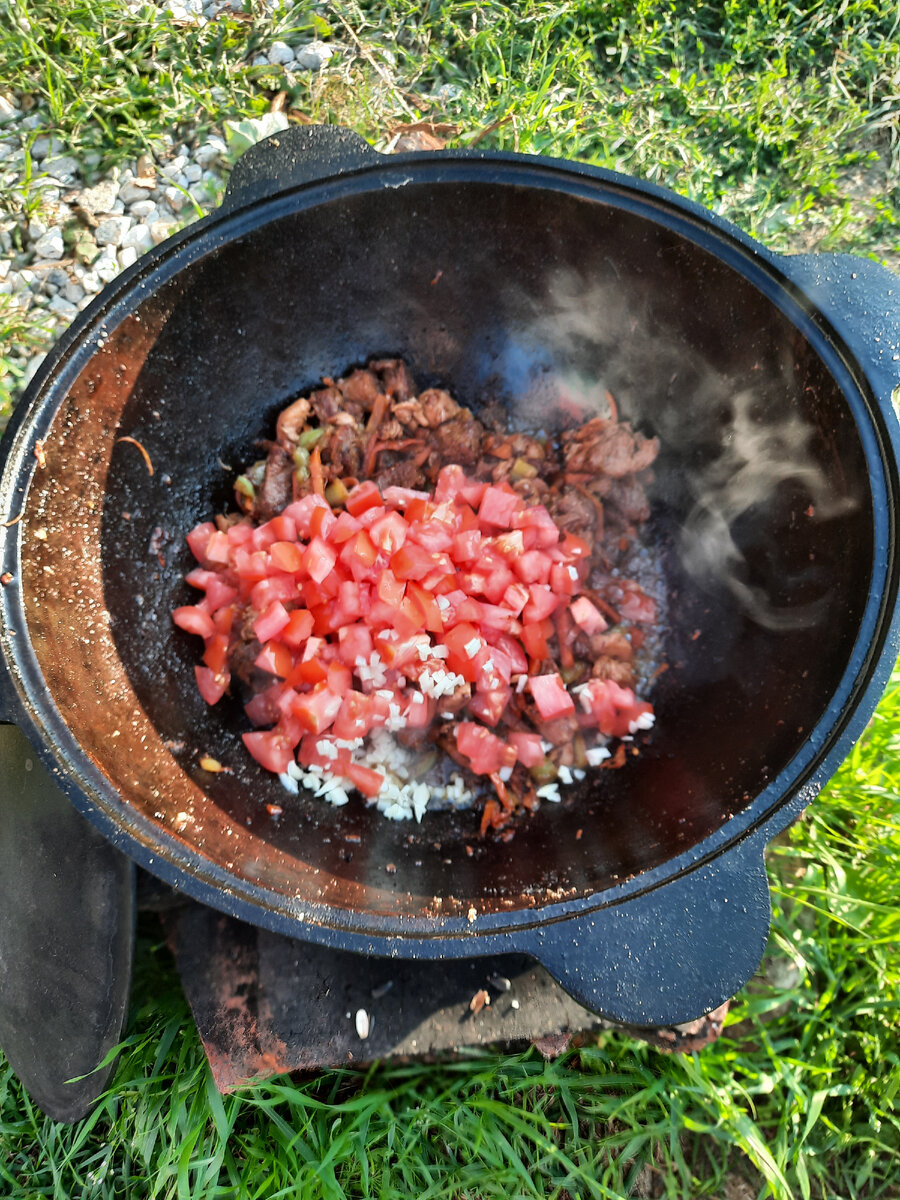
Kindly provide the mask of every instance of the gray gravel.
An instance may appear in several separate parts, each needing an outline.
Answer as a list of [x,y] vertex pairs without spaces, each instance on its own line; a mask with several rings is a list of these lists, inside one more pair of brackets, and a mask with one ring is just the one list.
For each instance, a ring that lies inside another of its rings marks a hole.
[[[184,142],[167,135],[155,141],[154,152],[111,170],[105,178],[96,178],[97,159],[88,154],[79,159],[59,136],[47,130],[47,113],[39,106],[26,111],[17,95],[0,90],[0,187],[11,201],[0,213],[0,297],[6,297],[45,345],[40,352],[20,346],[1,347],[13,364],[12,376],[20,376],[15,393],[29,383],[51,344],[107,283],[155,246],[220,203],[231,162],[253,142],[288,126],[282,113],[224,123],[225,127]],[[311,72],[324,70],[336,52],[333,46],[316,40],[290,44],[274,38],[262,60],[290,72]],[[242,10],[242,0],[158,0],[157,6],[184,21],[204,22],[229,9]],[[134,12],[145,11],[144,0],[135,0]]]

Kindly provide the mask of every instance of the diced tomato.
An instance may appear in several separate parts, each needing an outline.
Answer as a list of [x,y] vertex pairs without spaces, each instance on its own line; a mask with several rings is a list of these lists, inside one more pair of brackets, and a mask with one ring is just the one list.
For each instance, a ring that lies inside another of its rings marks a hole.
[[327,665],[320,659],[312,658],[298,663],[286,678],[286,682],[295,688],[304,684],[314,685],[326,681],[328,676]]
[[256,693],[248,703],[243,707],[248,718],[255,727],[270,726],[278,720],[279,712],[273,688],[265,691]]
[[373,639],[371,631],[368,625],[362,622],[344,625],[338,632],[341,659],[351,670],[355,668],[357,658],[363,658],[367,663],[373,651]]
[[469,622],[461,622],[442,636],[443,643],[450,652],[447,661],[450,669],[459,674],[468,682],[475,682],[477,666],[474,659],[485,644],[477,628]]
[[359,484],[351,490],[345,502],[345,508],[351,515],[358,517],[367,510],[382,504],[381,495],[375,483],[371,481],[366,481]]
[[280,640],[293,649],[299,649],[311,635],[313,630],[313,618],[309,611],[304,609],[294,609],[289,613],[287,622],[279,632]]
[[652,714],[652,707],[649,703],[637,700],[632,689],[623,687],[610,680],[591,679],[580,696],[583,706],[589,709],[594,724],[605,735],[611,737],[621,737],[630,732],[631,725],[644,715]]
[[528,677],[528,685],[542,719],[549,722],[560,717],[572,715],[575,711],[574,701],[566,690],[561,677],[556,673],[545,675]]
[[434,496],[436,502],[441,503],[454,500],[461,491],[466,482],[466,477],[462,467],[455,463],[442,467],[438,474]]
[[331,726],[341,708],[342,698],[340,694],[336,694],[327,686],[319,684],[310,692],[299,695],[292,705],[291,712],[311,733],[320,733]]
[[[426,492],[400,486],[392,485],[384,489],[382,495],[385,504],[398,509],[406,509],[414,501],[420,500],[429,501],[431,496]],[[408,513],[406,518],[411,519]]]
[[459,493],[463,500],[467,503],[474,509],[478,509],[488,486],[486,483],[472,479],[467,479],[462,486]]
[[552,634],[552,624],[549,620],[527,624],[523,627],[521,639],[526,652],[532,661],[539,662],[549,658],[550,654],[547,638]]
[[574,622],[586,633],[590,636],[603,632],[608,628],[608,623],[593,603],[585,596],[579,596],[569,605],[569,612]]
[[523,611],[522,616],[523,620],[530,623],[543,620],[551,615],[560,605],[562,598],[554,594],[548,585],[533,584],[528,587],[530,598]]
[[226,669],[229,638],[226,633],[215,633],[207,642],[206,648],[203,657],[204,664],[215,674],[222,674]]
[[198,635],[205,639],[212,637],[215,632],[215,627],[211,615],[194,605],[180,606],[174,610],[172,615],[174,623],[186,632]]
[[294,601],[300,594],[294,577],[281,573],[277,573],[254,584],[249,595],[251,606],[258,612],[262,612],[275,602],[283,602]]
[[306,767],[317,766],[323,768],[333,774],[341,774],[343,769],[351,758],[347,749],[335,747],[332,737],[309,734],[302,738],[297,751],[297,762]]
[[294,665],[292,655],[286,646],[273,642],[264,646],[260,653],[254,661],[256,667],[280,678],[284,678],[290,674]]
[[580,580],[577,568],[571,564],[561,563],[552,563],[549,580],[551,588],[556,594],[567,597],[573,596],[580,586]]
[[341,705],[330,730],[334,737],[346,740],[365,737],[372,727],[374,712],[370,696],[354,690],[348,690],[342,699]]
[[406,723],[406,729],[423,729],[428,727],[433,719],[435,708],[434,701],[417,691],[412,691],[409,697],[409,702],[403,713]]
[[202,667],[198,665],[194,668],[197,685],[201,695],[207,704],[213,705],[218,702],[227,690],[230,680],[230,675],[227,671],[215,672],[208,667]]
[[270,520],[267,524],[276,542],[295,543],[297,539],[297,531],[296,522],[285,513],[281,513]]
[[234,524],[229,527],[226,533],[231,547],[235,548],[239,546],[247,547],[251,544],[254,529],[248,518],[245,520]]
[[623,597],[614,603],[621,617],[626,621],[653,624],[657,618],[657,608],[655,600],[644,592],[637,584],[626,585]]
[[483,523],[503,528],[509,528],[514,516],[523,505],[518,495],[510,489],[496,485],[490,485],[485,488],[478,510],[479,520]]
[[296,533],[299,538],[306,539],[310,538],[310,523],[313,511],[319,507],[331,510],[324,498],[313,492],[309,493],[300,499],[289,504],[281,515],[293,519],[296,529]]
[[407,522],[400,514],[394,511],[389,511],[375,521],[369,528],[369,535],[373,543],[389,557],[401,548],[406,540],[409,529]]
[[293,749],[288,740],[280,732],[273,731],[258,731],[242,734],[242,740],[250,753],[265,769],[282,775],[293,760]]
[[363,611],[360,584],[353,580],[343,580],[339,586],[337,599],[332,609],[331,616],[331,624],[332,630],[338,630],[345,625],[353,623],[363,615]]
[[337,551],[320,537],[313,537],[310,542],[303,556],[303,567],[313,581],[320,584],[331,573],[337,560]]
[[539,734],[514,731],[507,736],[510,744],[515,748],[518,760],[527,768],[534,766],[543,761],[545,756],[542,746],[542,740]]
[[233,603],[216,610],[213,616],[213,620],[217,633],[229,634],[232,628],[235,611],[235,606]]
[[289,622],[289,614],[280,601],[273,601],[254,622],[254,632],[261,643],[267,642],[281,632]]
[[377,796],[384,783],[384,776],[374,770],[357,763],[350,761],[340,771],[366,797],[373,798]]
[[290,574],[299,571],[303,563],[303,553],[299,545],[292,541],[276,541],[269,547],[269,555],[271,563],[276,569]]
[[454,543],[454,531],[453,526],[436,519],[421,523],[411,526],[410,535],[419,546],[433,554],[451,550]]
[[408,541],[402,548],[391,557],[390,564],[392,571],[397,578],[403,580],[413,579],[417,581],[422,579],[432,571],[436,565],[435,559],[432,553],[415,544]]
[[211,522],[202,522],[193,528],[187,535],[187,542],[195,558],[202,563],[206,561],[206,551],[210,539],[217,531],[216,526]]
[[560,545],[560,549],[568,560],[573,561],[589,558],[591,552],[589,544],[582,539],[570,533],[566,533]]
[[210,537],[207,544],[205,557],[207,562],[222,565],[228,565],[231,547],[228,538],[224,532],[217,530]]
[[513,583],[505,591],[502,598],[503,605],[507,607],[516,615],[520,614],[525,605],[530,599],[528,589],[522,584]]
[[451,553],[456,563],[470,563],[476,561],[482,549],[482,535],[479,528],[471,528],[455,534],[452,541]]
[[407,586],[408,593],[411,599],[414,600],[423,614],[425,628],[431,633],[443,633],[444,625],[441,610],[433,596],[422,587],[411,580]]
[[493,726],[497,725],[505,710],[511,694],[511,690],[508,684],[501,683],[490,689],[476,691],[468,706],[472,714],[489,725]]
[[560,531],[547,509],[541,504],[530,506],[523,506],[512,518],[511,523],[513,527],[532,532],[536,535],[533,544],[542,549],[554,546],[559,542]]
[[335,694],[342,695],[352,687],[352,670],[345,664],[336,660],[328,662],[328,686]]
[[220,575],[217,571],[200,567],[196,567],[185,575],[185,582],[194,587],[206,591],[211,583],[220,579]]
[[513,569],[523,583],[527,585],[538,583],[546,584],[549,579],[552,563],[545,553],[535,549],[526,551],[514,560],[512,565]]
[[320,537],[324,539],[328,538],[337,521],[330,507],[317,506],[312,512],[310,518],[310,537]]
[[510,666],[510,675],[527,673],[528,663],[520,642],[517,638],[501,633],[490,632],[487,636],[492,647],[500,649],[506,657]]
[[474,722],[462,721],[457,727],[457,748],[461,754],[469,759],[471,770],[477,774],[492,774],[507,766],[512,767],[516,760],[516,752],[514,747],[503,741],[483,726]]
[[405,582],[398,580],[390,568],[386,568],[379,573],[376,588],[376,594],[381,601],[392,608],[398,607],[404,596],[406,586]]
[[238,597],[238,590],[223,581],[220,577],[215,577],[207,586],[203,603],[204,609],[212,615],[222,607],[232,604]]
[[250,551],[242,547],[237,547],[234,553],[234,568],[236,573],[241,580],[252,584],[268,578],[269,573],[269,567],[266,553],[262,551]]
[[361,529],[344,543],[339,555],[342,566],[350,571],[354,579],[358,581],[368,576],[378,556],[378,550],[365,529]]

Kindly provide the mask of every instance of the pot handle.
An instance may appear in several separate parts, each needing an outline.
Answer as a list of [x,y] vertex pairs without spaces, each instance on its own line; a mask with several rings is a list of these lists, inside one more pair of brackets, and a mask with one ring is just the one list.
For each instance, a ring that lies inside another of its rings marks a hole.
[[338,126],[305,126],[293,125],[254,144],[238,159],[231,173],[220,211],[225,212],[306,184],[335,177],[371,163],[381,156],[366,140],[351,130]]
[[778,267],[808,300],[812,301],[843,338],[865,371],[877,397],[888,399],[900,380],[900,276],[872,260],[849,254],[815,253],[798,255],[775,255]]
[[135,902],[135,868],[127,857],[108,843],[68,801],[17,726],[0,724],[0,777],[3,781],[0,817],[0,1042],[9,1062],[35,1102],[54,1120],[69,1122],[82,1118],[104,1088],[115,1064],[97,1067],[120,1039],[127,1011],[134,938]]
[[756,840],[738,846],[670,882],[635,897],[577,918],[535,930],[530,951],[578,1003],[616,1022],[638,1026],[671,1026],[699,1018],[733,996],[755,972],[765,950],[770,922],[770,900],[764,860],[764,843]]

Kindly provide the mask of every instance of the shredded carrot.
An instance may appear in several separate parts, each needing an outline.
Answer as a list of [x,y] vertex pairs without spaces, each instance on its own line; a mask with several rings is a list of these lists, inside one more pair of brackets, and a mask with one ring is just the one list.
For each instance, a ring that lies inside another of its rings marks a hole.
[[496,791],[501,804],[506,811],[511,811],[515,806],[514,798],[510,794],[504,782],[498,773],[491,773],[490,778]]
[[130,436],[123,436],[116,439],[117,443],[126,443],[134,445],[140,452],[145,462],[148,472],[151,477],[154,475],[154,467],[147,451],[140,441]]
[[500,807],[496,800],[492,798],[486,802],[482,815],[480,827],[480,835],[484,836],[488,828],[492,826],[495,815],[500,813]]
[[324,497],[325,486],[320,447],[318,443],[313,449],[310,455],[309,466],[310,478],[312,489],[316,494]]
[[554,622],[559,648],[559,664],[564,669],[571,669],[575,662],[568,636],[571,630],[571,622],[568,609],[558,609],[553,615]]

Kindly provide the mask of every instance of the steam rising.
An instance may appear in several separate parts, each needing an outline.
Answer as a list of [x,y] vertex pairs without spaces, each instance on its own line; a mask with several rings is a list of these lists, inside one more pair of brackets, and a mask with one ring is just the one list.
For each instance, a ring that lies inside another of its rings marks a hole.
[[827,519],[851,510],[853,502],[832,496],[822,469],[814,461],[808,448],[812,430],[793,412],[776,421],[753,418],[758,400],[750,390],[732,397],[730,418],[718,457],[688,481],[696,499],[683,527],[679,551],[690,574],[700,582],[718,582],[726,587],[746,615],[764,628],[780,632],[810,627],[822,617],[826,597],[806,605],[788,608],[775,607],[761,588],[746,582],[746,561],[732,534],[737,521],[751,510],[766,503],[780,484],[791,483],[809,494],[817,519]]
[[[644,297],[628,282],[620,283],[613,263],[605,281],[588,283],[571,269],[555,273],[530,322],[508,342],[500,374],[516,383],[513,393],[526,398],[517,411],[527,424],[553,411],[568,410],[583,420],[610,413],[609,392],[634,426],[661,437],[660,471],[665,473],[667,458],[679,472],[680,508],[686,492],[692,499],[681,530],[678,549],[687,571],[702,588],[725,587],[745,616],[770,631],[789,631],[810,627],[822,619],[828,596],[803,605],[779,606],[752,577],[751,569],[734,533],[743,517],[771,503],[778,488],[789,484],[794,495],[808,495],[817,522],[852,511],[855,501],[838,496],[812,453],[813,427],[790,402],[798,387],[794,347],[761,337],[761,353],[766,356],[757,387],[745,386],[753,365],[750,329],[744,347],[735,347],[725,318],[719,328],[686,336],[677,329],[679,313],[659,317],[660,295],[649,286]],[[724,338],[724,355],[699,351],[698,340],[713,345]]]

